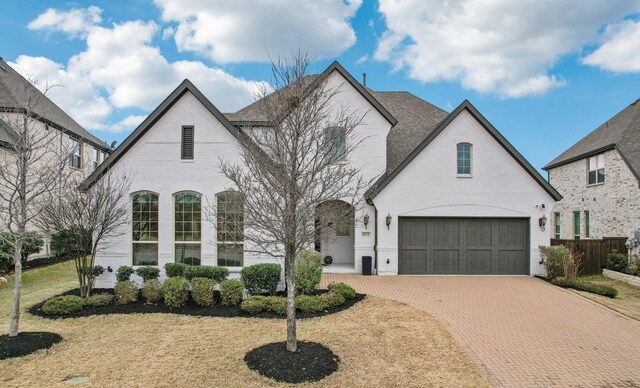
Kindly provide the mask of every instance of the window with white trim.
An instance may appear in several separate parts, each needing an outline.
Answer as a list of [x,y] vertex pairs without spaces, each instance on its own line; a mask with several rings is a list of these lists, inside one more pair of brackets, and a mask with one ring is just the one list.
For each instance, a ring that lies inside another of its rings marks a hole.
[[158,265],[158,195],[151,192],[138,192],[133,195],[132,200],[132,265]]
[[593,156],[588,158],[588,185],[603,183],[605,182],[605,158],[604,154]]
[[98,149],[94,147],[93,152],[93,162],[92,160],[93,170],[95,170],[99,166],[100,162],[101,151]]
[[82,154],[82,144],[79,139],[70,137],[69,150],[69,167],[81,169],[82,158],[81,156]]
[[175,243],[175,262],[193,265],[200,265],[201,261],[201,195],[194,192],[183,192],[175,195],[174,207]]
[[340,160],[344,158],[346,154],[346,132],[344,128],[338,127],[329,127],[324,130],[324,140],[325,150],[326,154],[336,160]]
[[457,146],[457,175],[472,175],[472,162],[471,158],[472,154],[472,145],[469,143],[458,143]]
[[243,266],[244,240],[244,202],[241,194],[234,191],[226,191],[216,195],[217,222],[216,227],[217,250],[218,266]]

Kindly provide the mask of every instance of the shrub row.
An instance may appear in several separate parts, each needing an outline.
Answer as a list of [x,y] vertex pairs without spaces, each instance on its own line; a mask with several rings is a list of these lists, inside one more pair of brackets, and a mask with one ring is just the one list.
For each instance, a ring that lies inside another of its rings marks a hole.
[[569,288],[592,293],[600,295],[611,298],[615,298],[617,295],[617,290],[614,288],[609,286],[590,283],[574,279],[561,278],[557,278],[552,280],[552,284],[564,288]]
[[196,266],[180,263],[167,263],[164,267],[167,277],[184,277],[189,280],[196,278],[205,278],[213,280],[217,283],[222,283],[229,275],[229,271],[226,267],[216,266]]
[[43,304],[42,309],[44,313],[52,315],[68,315],[85,309],[83,308],[104,306],[112,303],[114,299],[113,295],[107,294],[97,294],[84,298],[73,295],[57,296],[48,300]]
[[[330,285],[330,290],[326,293],[318,295],[300,295],[296,297],[296,310],[307,313],[320,312],[330,308],[339,306],[345,303],[346,299],[351,299],[356,297],[355,289],[343,283],[339,283]],[[286,315],[287,307],[287,302],[286,297],[253,295],[248,298],[241,303],[241,309],[249,314],[256,315],[261,313],[270,312],[279,315]]]

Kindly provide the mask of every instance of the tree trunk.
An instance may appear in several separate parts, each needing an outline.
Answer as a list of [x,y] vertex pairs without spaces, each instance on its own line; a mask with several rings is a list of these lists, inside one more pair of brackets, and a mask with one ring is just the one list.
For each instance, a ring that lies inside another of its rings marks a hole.
[[13,258],[15,267],[14,274],[15,282],[12,303],[12,309],[10,326],[9,337],[14,337],[18,335],[20,314],[20,298],[21,294],[22,272],[21,252],[22,250],[22,240],[20,237],[16,242]]
[[287,247],[285,255],[285,272],[287,291],[287,350],[293,352],[297,351],[296,323],[295,290],[295,254],[293,248]]

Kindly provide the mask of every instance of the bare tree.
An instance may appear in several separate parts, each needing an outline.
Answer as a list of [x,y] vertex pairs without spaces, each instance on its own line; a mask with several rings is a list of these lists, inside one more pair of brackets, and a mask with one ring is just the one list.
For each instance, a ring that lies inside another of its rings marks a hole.
[[266,88],[260,93],[259,108],[264,120],[261,126],[241,131],[241,159],[237,162],[220,160],[221,170],[243,199],[243,216],[238,226],[243,230],[247,250],[284,258],[287,293],[287,349],[292,352],[297,350],[295,308],[295,260],[298,253],[311,246],[323,228],[333,227],[353,218],[352,206],[331,206],[331,204],[355,204],[370,183],[361,176],[360,168],[348,162],[354,151],[365,138],[356,134],[356,127],[361,123],[367,112],[358,112],[340,102],[340,85],[329,86],[327,77],[307,74],[311,61],[307,55],[299,54],[272,64],[272,93]]
[[4,149],[0,150],[0,214],[2,218],[3,227],[9,232],[7,242],[13,246],[13,260],[15,267],[15,280],[9,336],[18,336],[20,312],[20,300],[22,280],[22,266],[21,257],[23,243],[26,237],[27,230],[41,213],[45,205],[53,200],[57,195],[57,189],[63,185],[67,175],[66,163],[68,155],[68,148],[62,144],[60,131],[51,130],[43,123],[42,116],[45,110],[45,95],[51,88],[47,85],[43,94],[25,83],[18,107],[3,110],[1,114],[3,129],[5,133]]
[[126,233],[129,222],[130,209],[128,198],[132,179],[131,175],[118,171],[110,171],[84,192],[76,189],[80,182],[68,185],[58,200],[54,201],[44,208],[39,221],[41,228],[52,234],[62,234],[62,238],[65,242],[69,251],[73,254],[80,287],[81,296],[85,297],[90,296],[96,277],[103,272],[104,268],[95,265],[95,257],[100,250],[108,248],[105,242]]

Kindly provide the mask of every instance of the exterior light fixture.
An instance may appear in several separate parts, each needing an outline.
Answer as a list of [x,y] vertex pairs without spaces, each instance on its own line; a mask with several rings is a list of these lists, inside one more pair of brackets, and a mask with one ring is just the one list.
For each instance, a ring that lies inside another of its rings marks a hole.
[[364,217],[363,218],[363,222],[366,230],[370,219],[370,215],[369,217],[368,213],[365,213]]
[[542,232],[543,231],[545,230],[546,222],[547,220],[546,215],[543,214],[542,217],[539,218],[539,226]]
[[389,212],[388,215],[386,217],[386,225],[389,231],[390,228],[391,221],[392,219],[392,217]]

